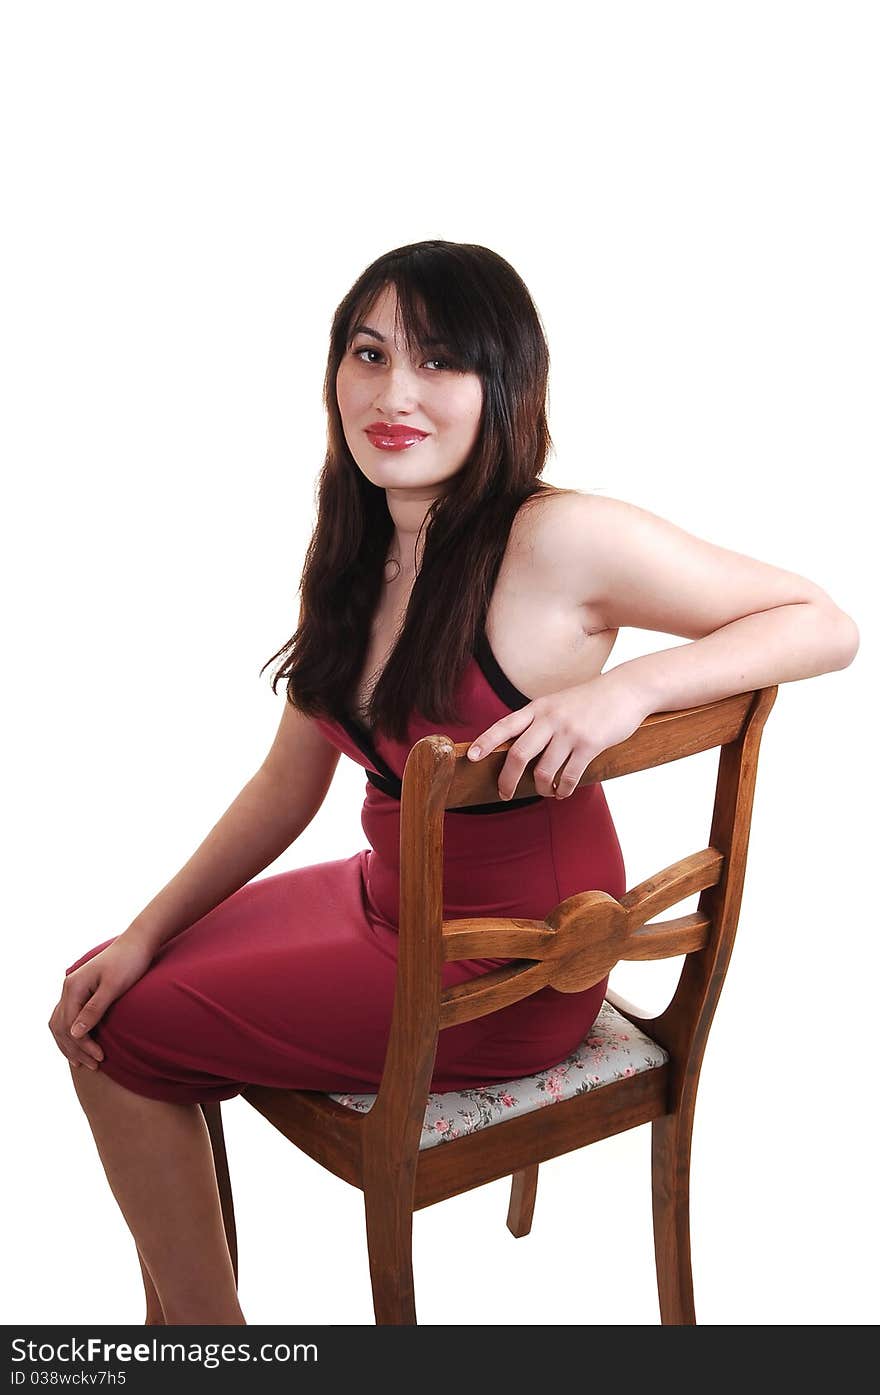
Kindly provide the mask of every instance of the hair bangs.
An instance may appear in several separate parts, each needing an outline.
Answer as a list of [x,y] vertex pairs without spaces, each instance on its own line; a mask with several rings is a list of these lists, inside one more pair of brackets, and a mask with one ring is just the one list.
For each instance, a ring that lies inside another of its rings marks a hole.
[[493,348],[485,343],[485,326],[455,280],[447,260],[438,258],[432,267],[428,256],[399,261],[385,270],[380,284],[366,286],[350,314],[347,344],[352,343],[352,327],[367,320],[370,311],[387,288],[395,292],[395,336],[408,353],[428,354],[440,351],[459,371],[488,372]]

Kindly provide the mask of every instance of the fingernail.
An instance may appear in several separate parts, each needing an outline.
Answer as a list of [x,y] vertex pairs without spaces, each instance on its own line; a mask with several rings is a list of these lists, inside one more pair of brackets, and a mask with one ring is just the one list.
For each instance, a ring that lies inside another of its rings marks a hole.
[[82,1035],[86,1030],[85,1024],[76,1021],[71,1028],[71,1035],[76,1036]]
[[472,759],[478,758],[481,754],[481,749],[477,746],[472,746],[468,752],[469,757]]

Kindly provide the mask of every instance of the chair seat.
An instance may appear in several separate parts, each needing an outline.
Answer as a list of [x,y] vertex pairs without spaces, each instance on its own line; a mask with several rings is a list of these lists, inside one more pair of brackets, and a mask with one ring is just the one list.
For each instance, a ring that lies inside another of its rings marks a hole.
[[[664,1065],[669,1054],[606,1001],[581,1045],[560,1063],[537,1074],[498,1083],[449,1092],[429,1094],[419,1148],[423,1150],[614,1082]],[[367,1113],[377,1098],[376,1094],[331,1093],[328,1097],[352,1109]]]

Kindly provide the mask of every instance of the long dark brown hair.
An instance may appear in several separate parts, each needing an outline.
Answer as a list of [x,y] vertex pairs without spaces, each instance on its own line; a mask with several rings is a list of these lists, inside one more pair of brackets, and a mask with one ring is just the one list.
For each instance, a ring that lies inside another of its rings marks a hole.
[[552,445],[546,411],[549,353],[540,317],[525,284],[507,260],[484,246],[431,239],[397,248],[377,258],[356,281],[334,312],[323,395],[328,421],[327,453],[317,486],[317,521],[308,547],[300,587],[300,621],[294,635],[262,667],[285,655],[271,682],[287,679],[287,699],[307,715],[337,718],[351,714],[384,581],[384,565],[395,530],[384,490],[366,479],[351,454],[344,435],[336,392],[337,369],[352,340],[352,331],[388,286],[397,292],[397,323],[407,350],[433,337],[451,351],[454,368],[479,374],[484,390],[479,432],[471,452],[426,513],[423,551],[401,632],[371,696],[366,722],[403,742],[414,710],[444,730],[444,723],[461,720],[452,700],[483,624],[516,512],[528,497],[557,491],[539,479]]

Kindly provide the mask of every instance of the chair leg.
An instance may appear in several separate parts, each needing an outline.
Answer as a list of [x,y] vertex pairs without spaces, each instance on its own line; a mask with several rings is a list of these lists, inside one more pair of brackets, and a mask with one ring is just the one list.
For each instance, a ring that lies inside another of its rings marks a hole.
[[692,1112],[685,1119],[678,1112],[653,1119],[652,1125],[652,1183],[655,1256],[661,1321],[662,1325],[692,1325],[696,1323],[694,1303],[690,1248],[689,1215],[689,1172],[692,1126]]
[[517,1238],[527,1235],[531,1228],[535,1204],[539,1165],[536,1163],[513,1173],[508,1213],[506,1223],[512,1234]]
[[389,1177],[383,1183],[365,1184],[364,1197],[368,1251],[376,1325],[417,1325],[412,1262],[412,1219],[413,1213],[411,1189],[401,1194],[394,1187]]
[[221,1105],[219,1101],[201,1102],[201,1108],[208,1128],[216,1174],[227,1243],[230,1255],[236,1287],[238,1283],[238,1265],[237,1242],[233,1201],[222,1122]]

